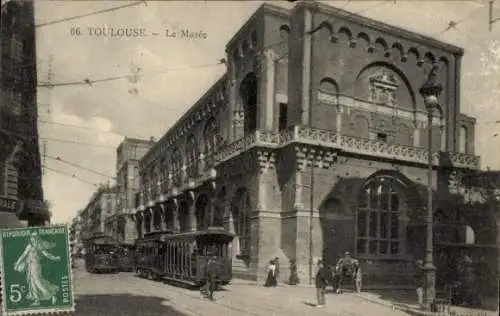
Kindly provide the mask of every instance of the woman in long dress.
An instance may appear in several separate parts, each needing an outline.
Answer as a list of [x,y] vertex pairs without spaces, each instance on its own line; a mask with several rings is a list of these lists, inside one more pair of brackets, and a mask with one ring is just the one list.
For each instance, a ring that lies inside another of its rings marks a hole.
[[33,301],[33,305],[39,305],[40,301],[49,300],[54,304],[56,300],[56,295],[59,290],[58,286],[53,284],[44,278],[42,274],[41,256],[54,261],[60,260],[60,256],[54,256],[46,250],[53,248],[55,245],[39,239],[37,233],[33,233],[29,238],[29,242],[22,254],[16,262],[14,268],[15,271],[25,273],[27,288],[27,292],[26,299]]
[[268,274],[265,285],[267,287],[273,287],[277,285],[276,272],[276,266],[274,261],[272,259],[269,263],[268,270]]

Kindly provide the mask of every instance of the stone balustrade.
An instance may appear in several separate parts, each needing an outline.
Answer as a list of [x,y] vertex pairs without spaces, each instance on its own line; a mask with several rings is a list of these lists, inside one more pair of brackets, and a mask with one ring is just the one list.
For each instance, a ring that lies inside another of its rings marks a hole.
[[[307,144],[331,148],[350,153],[369,156],[373,156],[381,158],[424,165],[428,165],[428,151],[424,148],[395,144],[390,144],[380,141],[344,135],[335,132],[303,126],[293,126],[279,133],[257,131],[233,142],[223,147],[214,153],[210,154],[201,154],[198,160],[192,162],[193,166],[189,166],[172,172],[172,181],[166,181],[167,185],[162,187],[163,196],[169,196],[180,193],[185,189],[196,187],[214,178],[213,169],[216,165],[228,160],[254,147],[277,148],[283,147],[293,143]],[[437,166],[452,166],[456,168],[479,169],[480,163],[480,156],[450,152],[433,152],[432,156],[433,164]],[[190,175],[188,171],[196,169],[196,173]]]

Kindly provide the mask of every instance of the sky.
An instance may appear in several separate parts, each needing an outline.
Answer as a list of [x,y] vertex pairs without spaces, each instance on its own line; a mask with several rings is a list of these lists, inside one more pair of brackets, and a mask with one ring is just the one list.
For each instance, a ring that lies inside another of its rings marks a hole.
[[[139,4],[135,1],[46,1],[36,0],[35,13],[37,39],[39,130],[44,169],[43,184],[45,199],[52,203],[53,223],[67,223],[86,205],[100,183],[113,183],[116,163],[116,148],[125,136],[147,139],[151,137],[160,138],[191,105],[225,72],[225,66],[218,61],[225,56],[225,45],[263,2],[259,1],[205,1],[201,2],[149,1]],[[500,132],[500,108],[496,103],[500,97],[500,22],[492,25],[492,32],[488,30],[488,1],[340,1],[321,2],[456,45],[465,49],[462,65],[461,112],[477,118],[476,133],[476,154],[481,155],[482,168],[500,169],[500,138],[495,135]],[[89,36],[89,29],[102,28],[144,28],[149,33],[157,32],[161,35],[141,38],[116,38]],[[185,40],[163,36],[167,30],[186,29],[205,32],[206,38],[194,40]],[[115,79],[87,84],[65,84],[126,76],[137,74],[134,78]],[[73,19],[67,18],[123,6],[131,3],[128,7]],[[494,4],[493,16],[500,18],[500,0]],[[291,8],[291,3],[272,1],[273,4]],[[457,22],[456,28],[448,29],[449,21]],[[45,87],[48,82],[54,83],[54,88]]]

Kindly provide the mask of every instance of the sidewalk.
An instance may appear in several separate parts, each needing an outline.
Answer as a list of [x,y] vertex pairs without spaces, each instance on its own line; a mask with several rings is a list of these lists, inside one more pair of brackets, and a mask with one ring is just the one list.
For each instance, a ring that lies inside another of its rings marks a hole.
[[[412,291],[387,290],[373,291],[369,290],[358,293],[346,290],[346,292],[339,295],[344,295],[354,297],[380,305],[384,306],[393,310],[399,310],[408,314],[418,316],[442,316],[446,315],[453,316],[494,316],[499,315],[498,311],[463,307],[457,306],[450,306],[449,312],[444,312],[436,313],[423,311],[419,309],[416,297],[416,293]],[[239,279],[234,279],[231,283],[235,285],[262,286],[259,282]],[[278,287],[289,288],[313,288],[316,286],[308,284],[290,285],[284,283],[280,283]]]
[[392,291],[383,291],[386,293],[376,293],[370,292],[352,293],[346,294],[359,297],[363,299],[402,311],[414,316],[439,316],[443,315],[470,316],[494,316],[498,315],[498,310],[496,311],[456,306],[450,306],[449,311],[435,312],[429,312],[420,310],[415,297],[413,297],[412,292]]

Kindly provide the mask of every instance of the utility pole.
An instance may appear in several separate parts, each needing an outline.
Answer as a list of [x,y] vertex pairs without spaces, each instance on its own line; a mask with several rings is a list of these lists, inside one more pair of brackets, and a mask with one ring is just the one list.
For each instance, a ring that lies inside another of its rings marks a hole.
[[[51,111],[51,99],[52,85],[53,73],[52,64],[53,56],[51,55],[49,56],[48,67],[48,79],[47,77],[48,84],[47,103],[45,104],[46,108],[44,112],[45,112],[43,116],[47,118],[47,121],[50,121]],[[42,146],[42,174],[45,175],[46,169],[46,159],[48,152],[48,144],[47,140],[44,140]]]
[[500,18],[494,18],[493,15],[493,7],[494,1],[490,0],[489,3],[489,32],[493,31],[492,30],[492,27],[494,23],[498,22],[500,19]]

